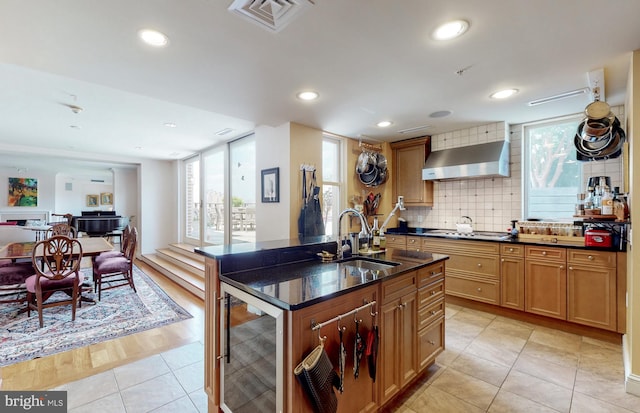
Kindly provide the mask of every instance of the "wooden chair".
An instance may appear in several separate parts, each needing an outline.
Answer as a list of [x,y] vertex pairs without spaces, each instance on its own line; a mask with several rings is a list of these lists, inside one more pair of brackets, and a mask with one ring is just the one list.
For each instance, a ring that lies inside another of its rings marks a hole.
[[120,245],[120,250],[116,250],[108,251],[101,253],[92,260],[93,271],[94,291],[97,292],[97,278],[96,276],[97,266],[109,258],[122,257],[125,255],[126,246],[131,232],[131,228],[128,224],[124,229],[122,235],[122,239]]
[[60,235],[69,237],[73,238],[77,238],[77,232],[76,228],[65,222],[60,222],[58,223],[53,223],[49,229],[47,230],[46,237],[47,238]]
[[130,231],[123,256],[118,256],[109,258],[105,258],[102,262],[94,266],[94,281],[98,294],[98,300],[101,300],[101,294],[102,290],[106,290],[128,285],[136,292],[133,276],[133,265],[135,257],[135,253],[138,233],[135,227]]
[[[81,298],[80,287],[83,281],[83,276],[79,270],[82,257],[82,246],[77,239],[64,236],[54,236],[38,242],[34,247],[32,254],[32,261],[35,274],[25,280],[27,292],[27,315],[29,316],[32,309],[38,311],[40,328],[43,328],[43,308],[72,304],[72,321],[75,320],[76,307],[79,303]],[[55,292],[62,292],[70,297],[66,300],[59,300],[46,302]]]

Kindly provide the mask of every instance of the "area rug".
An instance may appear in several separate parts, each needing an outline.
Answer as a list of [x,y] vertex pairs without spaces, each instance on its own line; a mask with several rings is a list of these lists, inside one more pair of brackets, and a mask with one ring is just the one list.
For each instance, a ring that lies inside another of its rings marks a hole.
[[[127,286],[102,292],[102,300],[97,302],[97,294],[82,294],[95,299],[96,303],[83,302],[82,307],[77,308],[75,321],[71,321],[71,306],[62,306],[44,309],[44,327],[40,329],[37,312],[32,311],[29,318],[25,312],[16,315],[16,304],[0,304],[0,367],[23,361],[45,356],[166,325],[193,317],[189,313],[177,304],[152,280],[138,268],[134,266],[134,277],[137,293]],[[91,279],[91,269],[85,269],[85,279]]]

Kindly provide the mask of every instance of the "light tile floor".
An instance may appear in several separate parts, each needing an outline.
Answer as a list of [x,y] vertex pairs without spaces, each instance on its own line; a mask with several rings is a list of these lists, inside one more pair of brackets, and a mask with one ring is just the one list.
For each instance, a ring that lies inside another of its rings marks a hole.
[[[624,389],[624,375],[621,346],[451,305],[446,306],[446,351],[440,355],[427,376],[414,385],[404,397],[386,410],[403,413],[440,412],[588,412],[640,412],[640,398],[626,393]],[[206,412],[206,399],[203,389],[203,344],[197,342],[72,383],[61,386],[56,390],[68,390],[69,413],[88,412],[130,413],[139,412]]]

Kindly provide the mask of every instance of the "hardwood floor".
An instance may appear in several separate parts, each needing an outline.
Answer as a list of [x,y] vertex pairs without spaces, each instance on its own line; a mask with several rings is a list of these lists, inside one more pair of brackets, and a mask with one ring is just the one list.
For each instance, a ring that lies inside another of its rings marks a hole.
[[137,260],[136,265],[156,282],[170,297],[190,313],[193,318],[162,327],[99,343],[50,356],[23,362],[0,368],[0,389],[5,390],[47,390],[65,383],[86,377],[186,344],[204,340],[204,301],[185,291],[143,262]]

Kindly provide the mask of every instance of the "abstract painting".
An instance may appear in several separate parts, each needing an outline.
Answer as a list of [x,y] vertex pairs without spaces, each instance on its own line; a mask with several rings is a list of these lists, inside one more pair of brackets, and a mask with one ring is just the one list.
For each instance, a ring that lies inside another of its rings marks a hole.
[[13,178],[9,178],[8,195],[8,206],[17,206],[36,207],[38,203],[38,183],[37,179],[31,178]]

